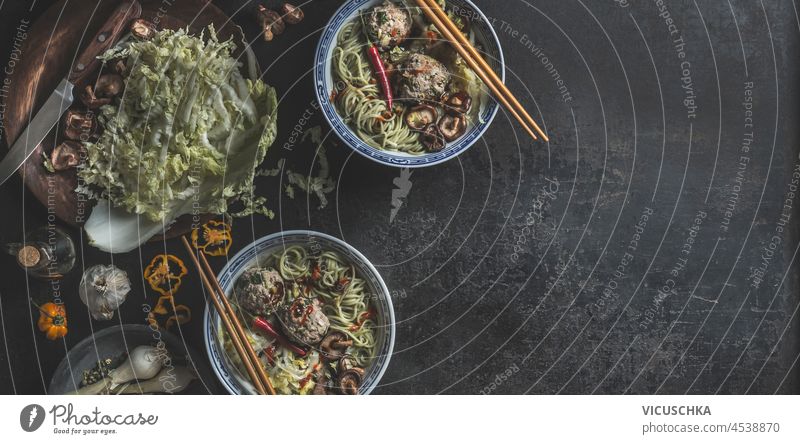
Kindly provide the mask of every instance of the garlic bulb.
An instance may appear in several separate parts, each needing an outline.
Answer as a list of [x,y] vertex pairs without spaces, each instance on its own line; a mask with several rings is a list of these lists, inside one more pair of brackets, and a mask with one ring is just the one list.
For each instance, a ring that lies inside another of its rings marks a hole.
[[126,272],[112,265],[97,265],[87,269],[84,273],[79,288],[79,293],[81,301],[86,304],[93,318],[97,320],[111,320],[115,311],[126,299],[127,295],[131,288]]
[[113,389],[122,384],[135,380],[145,380],[150,379],[157,375],[162,368],[164,362],[170,358],[165,350],[159,350],[158,348],[150,346],[139,346],[132,351],[124,363],[110,372],[108,376],[110,379],[109,389]]

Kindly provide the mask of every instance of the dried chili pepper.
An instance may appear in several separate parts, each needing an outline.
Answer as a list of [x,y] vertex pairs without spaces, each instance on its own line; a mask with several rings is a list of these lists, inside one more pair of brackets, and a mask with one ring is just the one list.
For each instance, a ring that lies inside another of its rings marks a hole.
[[274,345],[270,345],[264,349],[264,355],[266,356],[267,360],[270,365],[274,365],[275,363],[275,356],[276,346]]
[[358,315],[354,324],[348,328],[352,332],[360,330],[366,320],[374,318],[376,314],[372,307],[370,310],[363,312]]
[[253,322],[253,327],[276,339],[280,344],[293,352],[300,357],[306,356],[306,351],[296,346],[284,336],[275,329],[271,323],[265,319],[260,317],[256,317]]
[[368,55],[382,88],[387,104],[389,110],[393,109],[393,98],[392,91],[388,76],[377,45],[373,44],[368,50]]
[[311,280],[315,282],[318,281],[321,277],[321,269],[319,265],[320,264],[315,264],[313,268],[311,276]]

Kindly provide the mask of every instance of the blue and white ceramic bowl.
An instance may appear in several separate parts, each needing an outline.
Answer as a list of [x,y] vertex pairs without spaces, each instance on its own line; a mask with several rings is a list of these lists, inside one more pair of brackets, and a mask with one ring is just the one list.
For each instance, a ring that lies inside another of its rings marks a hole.
[[[246,270],[256,265],[260,258],[265,258],[274,252],[281,250],[287,246],[300,244],[312,249],[318,248],[337,252],[353,264],[360,275],[367,282],[369,290],[375,296],[372,302],[376,312],[376,350],[374,360],[366,371],[365,378],[359,390],[359,394],[369,394],[378,384],[387,367],[393,350],[395,333],[395,318],[389,290],[373,265],[357,250],[343,241],[322,233],[302,230],[304,231],[287,231],[260,238],[237,253],[219,273],[218,280],[226,295],[231,297],[234,284],[240,275]],[[224,330],[217,311],[207,307],[204,316],[204,337],[207,351],[212,368],[228,392],[232,394],[256,394],[255,389],[246,375],[240,373],[224,351],[221,341],[221,334]]]
[[[469,128],[466,134],[455,141],[450,143],[440,152],[417,155],[376,149],[361,140],[339,115],[330,99],[335,83],[332,71],[332,56],[340,30],[347,23],[356,18],[360,12],[382,3],[385,0],[349,0],[336,12],[324,30],[315,55],[314,78],[317,98],[326,119],[334,131],[343,142],[360,154],[385,165],[407,168],[423,167],[435,165],[456,157],[478,141],[491,124],[498,110],[498,103],[490,97],[482,102],[479,117],[479,122]],[[469,19],[475,35],[476,43],[482,47],[484,58],[505,81],[505,69],[503,55],[499,40],[488,19],[470,0],[447,0],[448,7],[458,14]]]

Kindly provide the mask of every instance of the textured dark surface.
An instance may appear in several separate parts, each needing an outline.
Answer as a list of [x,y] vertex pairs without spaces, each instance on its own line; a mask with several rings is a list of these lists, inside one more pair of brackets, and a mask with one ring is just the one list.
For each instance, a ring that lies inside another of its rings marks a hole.
[[[798,158],[798,18],[792,1],[668,1],[665,8],[678,30],[672,35],[657,1],[538,1],[533,4],[513,0],[478,2],[501,38],[509,71],[509,86],[548,128],[551,144],[532,143],[507,116],[500,114],[485,138],[457,160],[412,173],[409,198],[390,224],[392,182],[401,171],[378,166],[325,139],[337,188],[325,209],[318,209],[317,197],[286,199],[279,178],[262,178],[258,191],[268,196],[277,218],[236,221],[234,251],[261,235],[283,229],[311,228],[344,238],[376,263],[393,292],[398,322],[395,355],[377,393],[794,393],[800,391],[797,271],[797,199],[787,199]],[[47,286],[27,281],[10,256],[3,259],[1,286],[3,341],[0,345],[0,393],[41,393],[66,349],[91,333],[89,319],[77,296],[78,270],[63,283],[72,325],[66,342],[49,342],[36,330],[25,292],[46,296]],[[305,129],[323,123],[314,106],[310,63],[320,29],[340,2],[320,0],[306,6],[306,20],[269,44],[257,40],[253,47],[266,71],[265,79],[282,93],[279,139],[268,154],[267,167],[286,157],[286,167],[305,174],[315,161],[314,144],[306,142],[284,149],[295,124]],[[18,177],[0,189],[3,240],[19,240],[23,231],[46,223],[46,211],[23,191]],[[0,17],[0,61],[7,61],[20,17],[35,18],[50,2],[37,2],[30,14],[20,2],[3,2]],[[193,307],[195,319],[182,328],[186,343],[199,350],[203,299],[193,275],[178,292],[177,301]],[[140,252],[113,258],[135,278],[153,255],[164,250],[184,256],[177,242],[144,246]],[[142,303],[155,304],[155,295],[134,278],[134,290],[120,313],[124,323],[143,323]],[[218,3],[254,38],[257,28],[237,2]],[[78,266],[111,261],[108,256],[86,246]],[[752,143],[747,146],[745,104],[747,91],[752,92]],[[694,115],[683,102],[690,84],[696,98]],[[685,41],[685,59],[679,59],[675,38]],[[558,73],[569,96],[557,84],[548,62]],[[766,269],[760,286],[753,278],[760,266]],[[214,381],[206,381],[211,391],[220,390]],[[650,212],[644,228],[635,227]],[[698,213],[702,224],[692,232]],[[111,324],[93,322],[94,330]],[[310,122],[300,121],[309,109]]]

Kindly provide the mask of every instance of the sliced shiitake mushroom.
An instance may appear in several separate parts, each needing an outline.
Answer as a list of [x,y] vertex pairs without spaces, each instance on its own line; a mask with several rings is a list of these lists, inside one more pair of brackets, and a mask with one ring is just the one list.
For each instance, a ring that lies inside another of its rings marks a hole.
[[133,36],[139,39],[144,40],[149,40],[154,36],[156,32],[155,25],[147,20],[141,19],[136,19],[131,23],[130,27],[130,31]]
[[467,125],[467,118],[462,114],[446,114],[438,121],[438,128],[444,138],[448,142],[452,142],[466,133]]
[[450,111],[463,114],[467,114],[471,110],[472,104],[472,99],[470,95],[464,91],[460,91],[449,96],[446,100],[444,106]]
[[356,359],[351,355],[345,355],[340,358],[337,366],[337,370],[338,374],[342,374],[350,369],[358,366]]
[[81,160],[81,155],[83,151],[83,147],[80,142],[68,140],[63,142],[54,148],[51,154],[50,161],[55,171],[63,171],[76,166],[80,164]]
[[328,383],[328,380],[325,374],[324,369],[316,379],[314,388],[312,392],[313,395],[328,395],[328,391],[327,387]]
[[364,368],[354,367],[340,374],[338,380],[338,388],[340,393],[346,395],[357,395],[365,374]]
[[303,20],[304,14],[301,8],[293,5],[289,3],[284,3],[281,8],[281,12],[284,14],[283,20],[287,23],[292,24],[296,24]]
[[64,118],[64,126],[65,124],[64,134],[67,139],[73,140],[86,141],[92,138],[97,132],[97,122],[92,112],[81,112],[72,110],[68,110]]
[[353,345],[353,341],[347,337],[347,335],[341,332],[335,331],[325,336],[319,345],[322,355],[327,359],[335,361],[343,357],[347,348]]
[[445,146],[446,142],[444,137],[438,127],[436,123],[431,123],[423,129],[421,137],[422,137],[422,142],[425,148],[430,152],[437,152],[442,150]]
[[423,104],[410,108],[405,115],[405,123],[411,128],[418,131],[422,131],[426,126],[437,121],[438,113],[434,107]]

